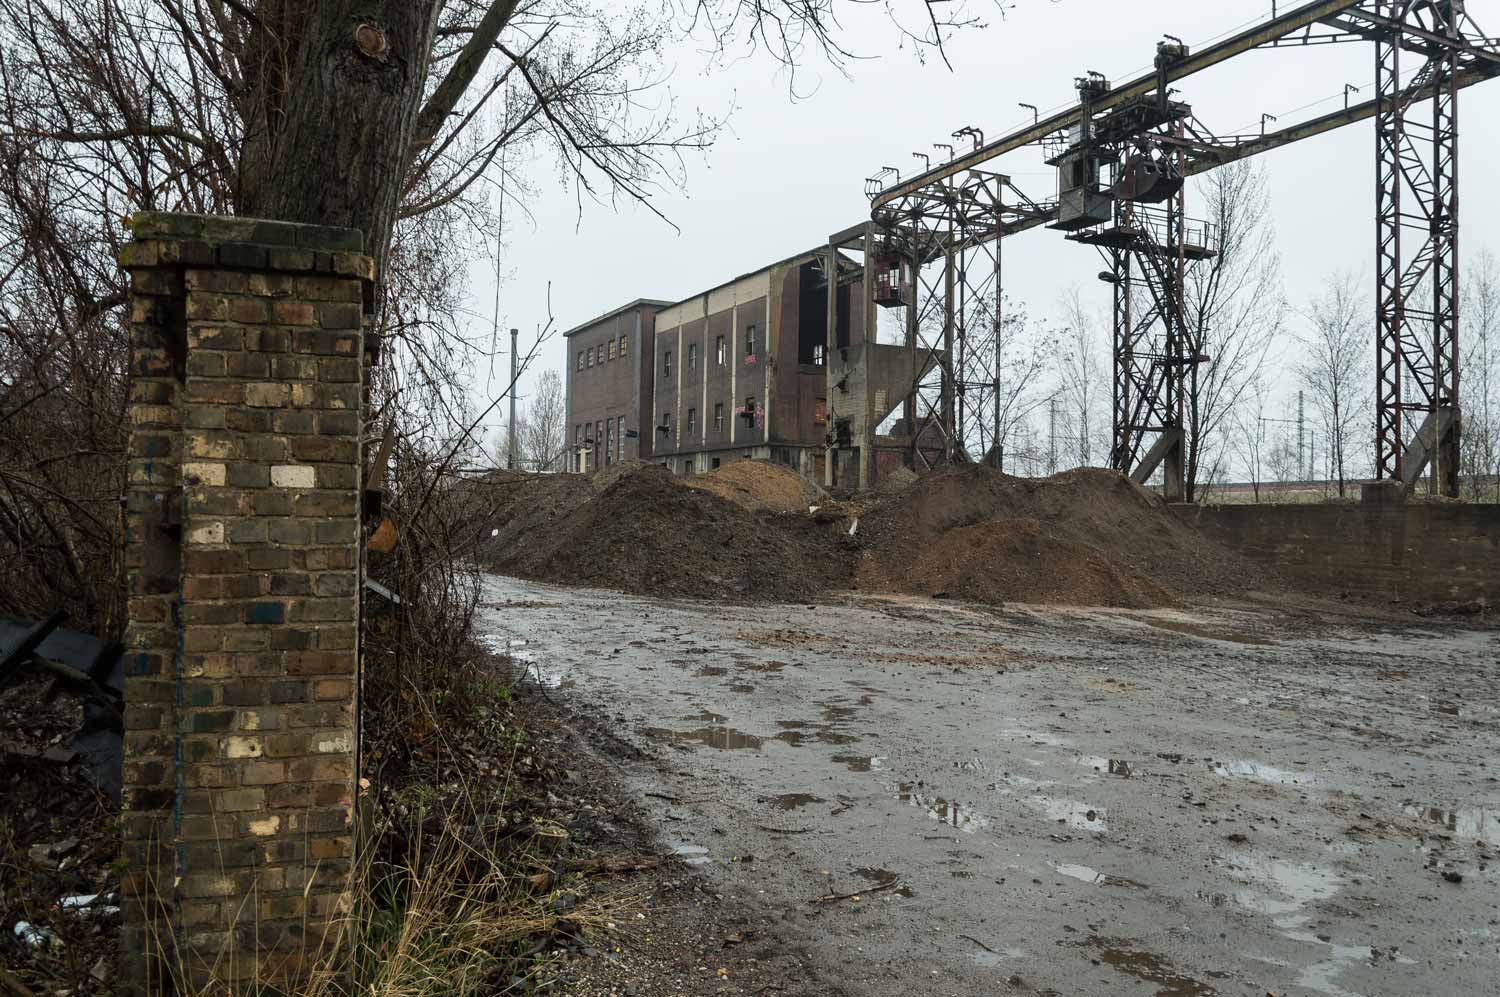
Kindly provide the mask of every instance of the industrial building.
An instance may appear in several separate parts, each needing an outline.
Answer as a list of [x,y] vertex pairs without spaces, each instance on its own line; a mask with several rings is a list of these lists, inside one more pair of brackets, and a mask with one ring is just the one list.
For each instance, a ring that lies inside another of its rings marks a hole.
[[566,382],[572,470],[594,470],[628,458],[655,460],[682,474],[700,473],[737,459],[769,459],[821,480],[829,437],[827,352],[831,343],[843,355],[864,345],[863,269],[843,260],[833,308],[835,335],[830,338],[825,246],[771,264],[675,303],[641,298],[565,332],[569,353]]

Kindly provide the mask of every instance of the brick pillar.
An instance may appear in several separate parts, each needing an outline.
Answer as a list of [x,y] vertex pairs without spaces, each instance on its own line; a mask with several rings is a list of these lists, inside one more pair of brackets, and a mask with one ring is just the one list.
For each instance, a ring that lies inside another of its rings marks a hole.
[[193,987],[222,982],[229,991],[293,981],[319,951],[322,938],[342,906],[353,856],[352,813],[357,769],[360,441],[365,352],[362,324],[371,296],[373,267],[357,230],[177,214],[141,213],[131,219],[134,238],[121,255],[132,281],[131,437],[125,548],[129,585],[127,648],[124,826],[125,892],[121,993],[162,993],[179,972]]

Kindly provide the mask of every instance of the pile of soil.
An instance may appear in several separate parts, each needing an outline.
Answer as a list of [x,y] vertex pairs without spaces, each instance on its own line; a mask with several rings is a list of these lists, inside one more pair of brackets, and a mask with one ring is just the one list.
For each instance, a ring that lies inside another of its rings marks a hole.
[[1144,608],[1175,605],[1190,598],[1235,596],[1265,584],[1265,572],[1177,520],[1160,497],[1113,471],[1083,468],[1044,479],[1014,478],[975,464],[940,469],[901,481],[904,487],[839,504],[788,468],[744,460],[694,479],[677,478],[659,464],[621,464],[592,475],[507,475],[494,480],[503,491],[498,521],[481,547],[480,560],[488,569],[535,580],[688,598],[804,601],[853,586],[865,591],[938,595],[984,603],[1018,602]]
[[828,590],[848,588],[851,583],[852,543],[839,531],[818,523],[805,512],[786,514],[751,509],[706,490],[691,487],[659,465],[639,464],[612,471],[596,494],[578,502],[578,487],[593,491],[598,485],[572,475],[584,484],[560,485],[536,482],[545,502],[535,507],[522,495],[510,506],[514,514],[480,550],[481,562],[502,573],[544,581],[617,589],[637,593],[706,599],[771,599],[802,602]]
[[709,492],[753,511],[765,510],[782,513],[805,513],[809,508],[827,501],[827,496],[817,485],[788,467],[755,460],[740,460],[722,466],[710,472],[684,481],[689,487]]
[[1164,500],[1114,471],[1081,468],[1044,479],[1011,478],[984,466],[969,465],[935,470],[898,495],[876,506],[861,525],[869,550],[858,571],[860,588],[946,596],[987,603],[1022,602],[1144,608],[1174,604],[1187,597],[1228,596],[1243,593],[1261,578],[1262,572],[1239,556],[1216,545],[1171,515]]

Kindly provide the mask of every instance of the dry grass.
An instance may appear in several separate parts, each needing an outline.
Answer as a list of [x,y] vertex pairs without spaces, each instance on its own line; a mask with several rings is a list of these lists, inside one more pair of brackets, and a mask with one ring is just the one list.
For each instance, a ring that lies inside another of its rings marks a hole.
[[[320,949],[298,953],[301,965],[311,967],[304,980],[289,989],[273,966],[262,979],[232,983],[225,977],[237,954],[228,950],[206,968],[188,955],[167,956],[172,946],[160,935],[148,945],[158,953],[158,966],[175,962],[174,976],[181,981],[196,976],[193,986],[176,991],[194,997],[227,997],[248,992],[303,997],[465,997],[530,990],[549,976],[550,953],[563,939],[588,937],[634,915],[637,903],[628,896],[594,897],[580,879],[559,877],[567,832],[543,820],[511,827],[502,800],[480,807],[468,793],[430,806],[396,805],[406,816],[363,845],[345,911],[335,918]],[[254,921],[254,897],[241,905],[242,915]]]

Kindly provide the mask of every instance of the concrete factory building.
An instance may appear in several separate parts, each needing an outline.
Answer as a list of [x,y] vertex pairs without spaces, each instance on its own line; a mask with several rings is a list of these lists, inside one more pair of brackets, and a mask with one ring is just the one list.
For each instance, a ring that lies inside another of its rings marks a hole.
[[[700,473],[737,459],[769,459],[821,480],[828,425],[826,349],[828,342],[826,247],[818,247],[674,303],[641,298],[568,331],[567,402],[571,470],[593,470],[627,459],[655,460],[682,474]],[[836,344],[842,351],[864,343],[862,269],[851,264],[838,283],[836,310]]]

